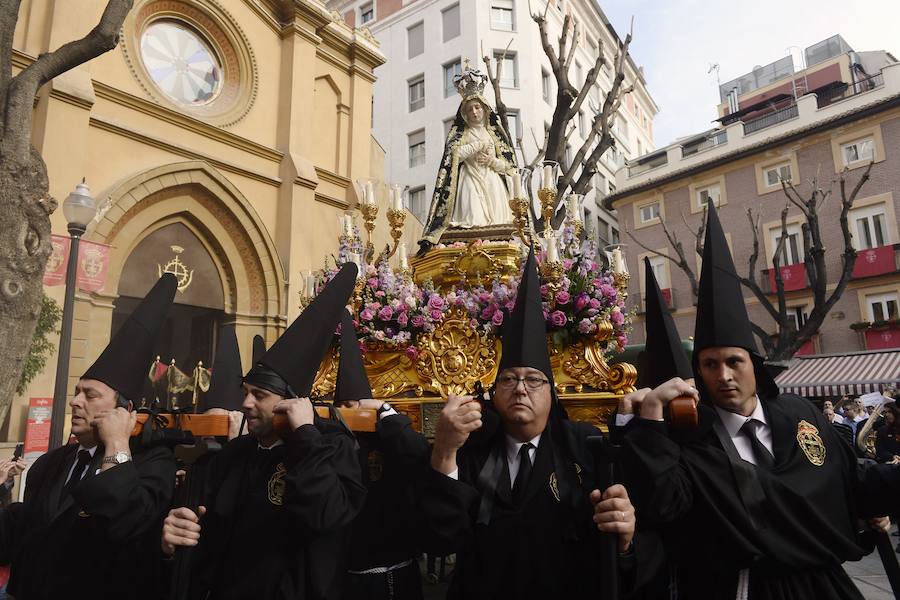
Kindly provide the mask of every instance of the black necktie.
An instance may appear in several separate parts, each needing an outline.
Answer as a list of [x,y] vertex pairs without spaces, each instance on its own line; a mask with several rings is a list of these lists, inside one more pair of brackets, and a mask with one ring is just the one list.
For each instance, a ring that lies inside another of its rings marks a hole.
[[517,472],[512,490],[513,499],[516,504],[520,504],[529,480],[532,470],[532,464],[529,450],[535,447],[530,442],[526,442],[520,448],[518,453],[519,459],[519,468]]
[[759,440],[756,434],[757,430],[757,423],[752,419],[748,419],[740,429],[747,437],[750,440],[757,467],[761,468],[767,471],[772,471],[774,464],[774,458],[772,454]]
[[90,452],[87,450],[83,449],[78,451],[76,461],[70,477],[64,487],[64,496],[71,493],[72,489],[78,484],[83,476],[92,458]]

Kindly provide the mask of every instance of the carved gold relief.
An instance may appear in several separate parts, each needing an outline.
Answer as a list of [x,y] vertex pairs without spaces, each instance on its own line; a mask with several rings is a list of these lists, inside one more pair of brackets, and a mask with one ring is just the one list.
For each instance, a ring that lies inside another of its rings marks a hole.
[[444,398],[451,394],[463,394],[472,391],[475,380],[479,380],[488,387],[493,379],[498,362],[497,340],[491,336],[479,332],[470,326],[470,318],[463,309],[453,308],[445,317],[442,323],[432,332],[421,335],[417,343],[418,357],[415,362],[415,369],[424,386],[439,394]]

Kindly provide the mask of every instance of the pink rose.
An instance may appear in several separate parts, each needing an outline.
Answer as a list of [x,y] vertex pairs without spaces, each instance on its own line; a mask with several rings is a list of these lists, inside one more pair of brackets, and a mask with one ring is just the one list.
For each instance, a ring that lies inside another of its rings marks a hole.
[[595,298],[592,298],[589,303],[591,309],[596,309],[594,310],[600,309],[601,305],[601,301]]
[[552,312],[549,316],[549,320],[552,326],[557,327],[561,327],[565,325],[567,321],[566,315],[561,311],[557,310]]
[[378,278],[369,278],[367,282],[368,286],[373,288],[377,288],[379,284],[379,282]]
[[412,317],[412,323],[413,327],[417,328],[421,328],[425,325],[425,321],[424,317],[420,315],[417,315]]
[[405,349],[404,354],[413,361],[418,357],[418,349],[414,346],[410,346]]
[[559,304],[567,304],[571,298],[569,292],[565,291],[561,291],[556,294],[556,302]]
[[444,300],[440,295],[436,294],[432,294],[429,298],[428,303],[428,307],[433,310],[437,309],[438,311],[444,307]]
[[571,269],[572,263],[573,263],[572,259],[564,259],[563,262],[564,269],[567,270]]
[[406,327],[408,323],[408,317],[406,313],[404,312],[399,312],[397,315],[396,320],[397,318],[397,323],[402,327]]
[[393,316],[393,310],[390,306],[386,306],[380,310],[378,314],[379,318],[384,321],[389,321]]
[[580,312],[588,304],[589,300],[588,296],[585,294],[580,294],[575,302],[575,308],[576,312]]
[[366,321],[370,321],[374,317],[373,313],[370,309],[366,308],[361,311],[360,315],[360,319]]
[[374,293],[374,294],[376,297],[381,298],[385,297],[385,292],[381,290],[379,290]]
[[615,327],[618,327],[624,324],[624,315],[619,311],[613,311],[610,315],[610,320]]
[[491,318],[491,322],[492,322],[494,326],[499,326],[503,323],[504,315],[503,311],[499,310],[496,310]]
[[492,304],[484,308],[481,312],[481,318],[485,320],[490,320],[497,310],[497,306]]
[[438,321],[442,319],[442,311],[437,309],[435,309],[430,311],[430,316],[433,321]]

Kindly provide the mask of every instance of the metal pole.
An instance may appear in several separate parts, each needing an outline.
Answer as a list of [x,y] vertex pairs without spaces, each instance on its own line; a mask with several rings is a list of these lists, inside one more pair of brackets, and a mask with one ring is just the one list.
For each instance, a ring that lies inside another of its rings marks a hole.
[[65,294],[61,327],[51,421],[51,435],[48,449],[52,450],[64,444],[63,435],[68,389],[68,372],[72,334],[75,287],[79,245],[81,236],[85,232],[85,228],[78,228],[69,223],[69,232],[72,236],[67,264]]

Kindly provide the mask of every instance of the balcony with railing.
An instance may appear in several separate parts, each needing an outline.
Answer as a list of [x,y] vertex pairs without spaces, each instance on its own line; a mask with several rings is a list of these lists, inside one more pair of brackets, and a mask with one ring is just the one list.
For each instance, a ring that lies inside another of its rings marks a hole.
[[850,84],[842,83],[844,84],[828,89],[817,92],[817,104],[820,109],[835,103],[876,89],[884,85],[884,78],[882,73],[878,73]]
[[682,144],[682,156],[687,157],[727,143],[727,132],[723,129],[708,133],[707,135],[687,141]]
[[658,152],[656,153],[639,158],[633,165],[629,165],[628,172],[630,177],[650,170],[668,164],[668,157],[666,152]]
[[745,136],[755,132],[798,117],[798,108],[796,102],[786,107],[772,111],[759,117],[744,122],[743,126]]
[[[804,263],[800,262],[793,264],[780,266],[778,272],[780,275],[785,292],[797,291],[808,287],[809,286]],[[776,273],[775,269],[764,269],[762,272],[762,279],[761,286],[764,292],[768,294],[773,294],[777,293],[776,279]]]
[[900,243],[861,250],[858,251],[852,274],[854,279],[876,276],[893,273],[900,271]]

